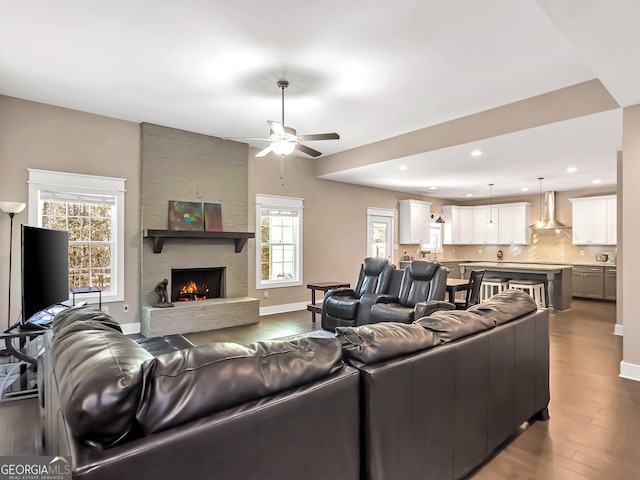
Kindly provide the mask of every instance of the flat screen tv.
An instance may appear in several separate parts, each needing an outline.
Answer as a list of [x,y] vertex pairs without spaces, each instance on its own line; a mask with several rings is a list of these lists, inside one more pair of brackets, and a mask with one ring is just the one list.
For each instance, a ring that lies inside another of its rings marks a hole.
[[21,247],[22,273],[22,323],[26,322],[35,314],[53,305],[69,299],[68,235],[68,231],[58,230],[53,230],[22,225]]

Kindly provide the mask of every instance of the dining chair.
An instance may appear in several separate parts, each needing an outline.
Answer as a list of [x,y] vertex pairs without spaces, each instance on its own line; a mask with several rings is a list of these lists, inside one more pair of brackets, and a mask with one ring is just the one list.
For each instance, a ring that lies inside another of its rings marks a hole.
[[466,294],[465,302],[455,302],[456,309],[461,310],[465,310],[474,305],[480,303],[480,290],[485,270],[474,270],[470,272],[469,281],[469,285]]

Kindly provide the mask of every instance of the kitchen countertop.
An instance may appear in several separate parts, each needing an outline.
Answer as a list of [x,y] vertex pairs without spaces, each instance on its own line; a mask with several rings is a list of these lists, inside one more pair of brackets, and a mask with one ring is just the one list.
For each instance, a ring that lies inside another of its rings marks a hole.
[[562,264],[554,264],[532,263],[501,262],[477,261],[479,262],[472,261],[474,262],[468,262],[460,263],[460,266],[469,266],[485,268],[498,268],[508,270],[519,269],[545,271],[555,271],[567,268],[572,268],[574,265]]
[[[445,259],[439,258],[435,261],[442,263],[447,263],[449,262],[462,264],[471,263],[485,263],[495,265],[543,265],[556,266],[560,265],[567,266],[591,266],[612,267],[616,267],[616,263],[580,262],[569,263],[565,262],[561,263],[549,262],[541,262],[529,261],[525,262],[509,261],[474,260],[464,259]],[[408,264],[412,261],[404,261],[402,260],[398,262]],[[415,260],[430,260],[427,258],[418,258]]]
[[545,294],[546,306],[555,308],[553,310],[565,310],[570,308],[572,299],[572,273],[573,265],[565,264],[524,263],[495,261],[460,262],[461,269],[469,270],[474,268],[485,269],[487,273],[484,277],[492,278],[496,275],[505,275],[513,279],[513,274],[517,274],[516,278],[531,279],[538,280],[545,283]]
[[575,263],[572,265],[577,266],[586,266],[591,267],[595,266],[604,267],[616,267],[616,264],[608,263],[589,263],[583,262],[585,263]]

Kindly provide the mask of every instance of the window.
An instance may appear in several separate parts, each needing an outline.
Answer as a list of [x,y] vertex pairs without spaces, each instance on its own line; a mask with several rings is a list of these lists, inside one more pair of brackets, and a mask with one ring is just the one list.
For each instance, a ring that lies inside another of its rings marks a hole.
[[421,244],[420,249],[422,253],[429,254],[437,254],[442,252],[442,223],[432,222],[430,224],[430,242]]
[[[125,180],[120,179],[29,169],[29,224],[39,227],[60,230],[67,230],[69,234],[69,288],[86,287],[99,287],[102,291],[102,298],[104,302],[124,300],[124,186]],[[82,301],[92,297],[83,296]]]
[[258,232],[256,246],[256,289],[302,285],[302,221],[303,199],[256,194],[256,231]]

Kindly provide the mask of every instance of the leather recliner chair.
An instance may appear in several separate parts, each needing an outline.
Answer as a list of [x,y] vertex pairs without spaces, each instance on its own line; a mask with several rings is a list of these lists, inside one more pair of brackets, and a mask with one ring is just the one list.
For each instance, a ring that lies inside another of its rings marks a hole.
[[361,309],[361,297],[365,295],[386,293],[390,284],[391,272],[397,268],[386,259],[375,257],[370,257],[365,259],[361,266],[353,289],[328,290],[325,294],[321,319],[322,329],[333,331],[337,326],[356,326],[367,323],[370,306]]
[[387,322],[395,322],[410,323],[419,318],[429,315],[435,311],[456,309],[454,304],[444,301],[446,290],[446,283],[449,270],[437,262],[415,260],[409,266],[405,268],[399,292],[397,297],[381,296],[371,308],[369,323]]

